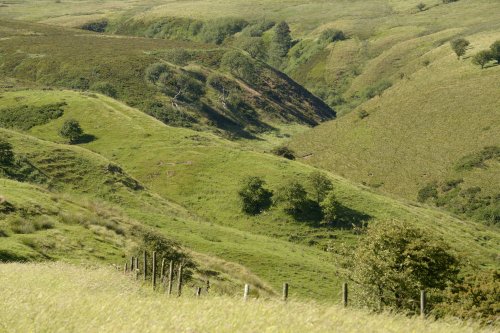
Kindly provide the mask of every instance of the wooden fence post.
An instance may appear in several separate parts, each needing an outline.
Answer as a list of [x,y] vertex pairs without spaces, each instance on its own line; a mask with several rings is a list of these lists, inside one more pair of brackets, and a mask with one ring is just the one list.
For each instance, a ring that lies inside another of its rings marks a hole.
[[196,297],[200,297],[202,288],[201,287],[197,287],[196,290]]
[[208,279],[206,282],[206,291],[208,294],[210,287],[210,282]]
[[425,318],[425,314],[426,300],[426,292],[425,290],[421,290],[420,297],[420,314],[422,318]]
[[283,301],[287,301],[288,297],[289,285],[288,283],[284,283],[283,286]]
[[347,283],[343,283],[342,294],[342,299],[344,308],[345,307],[347,307],[348,303],[348,287]]
[[172,291],[173,281],[173,271],[174,267],[173,265],[173,261],[170,261],[169,270],[168,279],[168,283],[167,294],[170,295],[171,295]]
[[147,278],[147,255],[146,251],[144,251],[143,256],[143,267],[144,279],[146,282]]
[[135,263],[134,261],[134,257],[132,255],[130,265],[130,271],[133,272],[134,270],[134,263]]
[[160,275],[160,282],[161,284],[164,280],[165,266],[165,258],[162,258],[161,268]]
[[178,297],[180,297],[182,292],[182,285],[183,281],[182,280],[183,264],[181,263],[179,267],[178,276],[178,280],[177,293]]
[[139,259],[137,256],[135,259],[135,276],[136,280],[138,279],[139,275]]
[[128,263],[126,262],[124,266],[124,273],[127,273],[128,269]]
[[243,297],[245,301],[248,299],[250,288],[249,284],[245,284],[244,289],[244,293]]
[[157,267],[156,258],[156,251],[153,251],[152,260],[152,285],[154,290],[156,287],[156,265]]

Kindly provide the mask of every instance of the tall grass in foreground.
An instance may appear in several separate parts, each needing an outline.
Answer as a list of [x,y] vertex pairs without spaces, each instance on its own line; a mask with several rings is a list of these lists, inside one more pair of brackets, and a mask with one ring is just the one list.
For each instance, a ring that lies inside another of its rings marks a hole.
[[60,263],[47,264],[0,264],[0,285],[2,289],[0,300],[0,331],[13,332],[202,332],[489,332],[495,329],[480,328],[476,325],[457,321],[446,322],[425,320],[387,313],[378,315],[370,314],[364,311],[310,302],[304,303],[291,301],[286,304],[277,300],[252,300],[245,302],[240,298],[206,296],[199,299],[189,296],[191,290],[185,290],[186,297],[170,298],[142,287],[130,278],[108,268],[83,268]]

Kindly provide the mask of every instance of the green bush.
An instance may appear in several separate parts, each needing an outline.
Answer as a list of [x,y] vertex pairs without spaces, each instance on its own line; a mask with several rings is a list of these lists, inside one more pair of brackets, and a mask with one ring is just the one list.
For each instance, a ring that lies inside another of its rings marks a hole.
[[376,96],[381,96],[384,91],[392,86],[391,82],[386,80],[382,80],[376,84],[367,88],[364,92],[364,97],[368,99],[370,99]]
[[222,18],[220,19],[212,20],[205,23],[201,30],[200,34],[204,42],[214,43],[217,44],[221,44],[227,37],[231,36],[240,31],[248,25],[248,22],[242,19],[238,18]]
[[460,283],[454,284],[448,287],[444,295],[443,302],[436,306],[434,312],[438,317],[449,316],[457,317],[465,320],[470,319],[479,320],[485,323],[493,323],[498,319],[498,315],[500,311],[500,273],[496,270],[490,270],[488,271],[481,271],[461,279]]
[[[369,224],[365,235],[358,244],[350,263],[352,270],[350,278],[357,283],[359,302],[374,309],[382,309],[387,307],[397,310],[405,310],[413,313],[418,312],[420,290],[426,289],[430,294],[439,294],[448,284],[456,281],[459,270],[459,262],[457,258],[450,250],[449,246],[440,240],[430,238],[427,233],[402,222],[389,221]],[[430,296],[427,305],[428,309],[434,307],[437,301]]]
[[172,72],[166,64],[162,63],[153,63],[146,68],[145,73],[145,80],[153,84],[156,84],[163,73],[170,73]]
[[253,81],[256,73],[256,69],[251,59],[240,52],[236,51],[229,51],[222,56],[221,63],[221,68],[229,70],[232,74],[250,83]]
[[194,78],[185,72],[181,71],[182,72],[170,72],[172,73],[165,72],[161,74],[158,80],[157,85],[159,86],[163,93],[174,98],[174,100],[179,100],[187,102],[191,102],[196,100],[200,98],[204,93],[204,85]]
[[68,140],[69,143],[76,143],[82,136],[84,132],[80,126],[79,122],[73,119],[70,119],[65,121],[63,125],[59,131],[59,135],[64,138]]
[[288,24],[284,21],[278,23],[274,28],[274,34],[271,41],[270,50],[270,57],[276,65],[280,63],[282,58],[286,57],[289,51],[292,46],[292,39],[290,29]]
[[473,56],[472,61],[473,64],[481,66],[481,69],[483,69],[487,63],[488,64],[493,58],[492,59],[492,54],[490,50],[484,50],[479,52]]
[[9,142],[5,140],[0,138],[0,166],[10,166],[14,162],[14,158],[15,156],[13,151],[13,147]]
[[63,107],[67,105],[64,101],[60,103],[48,104],[42,106],[24,105],[2,109],[0,111],[0,127],[13,128],[23,130],[28,130],[35,126],[43,125],[62,116],[64,112]]
[[286,146],[280,146],[271,150],[271,152],[275,155],[283,157],[290,160],[295,160],[295,152],[291,149]]
[[459,60],[461,56],[465,55],[467,48],[470,44],[471,43],[467,40],[463,38],[459,38],[452,40],[450,43],[451,47],[456,54],[458,58]]
[[454,166],[457,171],[468,171],[474,168],[485,168],[486,166],[485,162],[489,160],[495,160],[500,161],[500,147],[496,146],[490,146],[484,147],[481,151],[467,155],[460,159],[458,163]]
[[495,42],[490,46],[490,53],[491,59],[496,61],[499,65],[500,63],[500,40]]
[[170,126],[183,127],[191,127],[195,122],[196,124],[196,119],[184,112],[170,106],[167,106],[160,102],[155,101],[148,103],[145,107],[145,112],[155,118]]
[[243,180],[242,185],[238,193],[239,197],[241,201],[242,211],[247,214],[251,215],[255,215],[260,213],[264,210],[270,207],[272,203],[271,199],[273,195],[271,191],[265,188],[266,183],[263,179],[259,177],[252,176]]
[[276,23],[274,21],[270,21],[266,19],[261,19],[255,23],[248,26],[244,29],[243,28],[242,34],[246,36],[253,37],[260,37],[267,31],[274,27]]
[[116,98],[118,94],[117,95],[117,90],[115,89],[113,85],[107,82],[97,82],[90,87],[90,90],[106,95],[113,98]]
[[325,198],[328,193],[333,189],[333,185],[330,179],[323,173],[319,171],[315,171],[308,175],[308,180],[312,189],[313,195],[319,205]]
[[336,198],[336,197],[333,192],[329,192],[321,203],[320,206],[323,214],[323,218],[326,223],[328,224],[332,224],[336,221],[339,216],[341,212],[340,205]]
[[425,202],[430,199],[432,198],[437,199],[438,197],[437,184],[434,182],[426,185],[418,191],[417,198],[418,202]]
[[308,202],[307,197],[307,192],[302,184],[298,183],[297,181],[291,180],[287,184],[283,186],[277,191],[276,202],[282,205],[285,212],[291,215],[297,215],[302,213],[307,207]]
[[336,29],[325,29],[321,34],[318,40],[322,43],[331,43],[333,42],[345,40],[347,38],[343,31]]
[[108,25],[108,21],[106,20],[99,20],[97,21],[89,22],[82,25],[81,28],[81,29],[100,33],[105,32],[106,29]]
[[180,66],[184,66],[188,64],[188,63],[191,59],[191,53],[185,49],[183,48],[176,48],[174,49],[170,49],[166,51],[165,50],[164,56],[165,60],[172,63]]
[[258,37],[243,37],[239,39],[238,46],[243,50],[247,52],[253,58],[265,61],[267,57],[267,51],[266,46],[262,38]]

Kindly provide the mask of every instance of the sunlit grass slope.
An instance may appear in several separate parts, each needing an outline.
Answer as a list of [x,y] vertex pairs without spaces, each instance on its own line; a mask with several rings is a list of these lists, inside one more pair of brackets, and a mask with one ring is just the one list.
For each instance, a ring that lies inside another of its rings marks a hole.
[[[138,180],[147,189],[136,194],[125,191],[126,196],[119,198],[108,196],[100,190],[87,190],[85,195],[106,200],[123,207],[126,212],[139,221],[162,228],[168,234],[196,251],[209,253],[243,264],[276,287],[286,279],[312,282],[301,286],[305,293],[319,294],[331,292],[321,288],[321,281],[338,281],[336,259],[324,251],[328,246],[334,249],[343,243],[354,245],[357,237],[349,231],[317,225],[314,221],[295,221],[276,207],[256,217],[250,217],[241,213],[237,193],[241,179],[250,175],[263,176],[271,189],[276,189],[292,177],[304,183],[309,173],[315,169],[306,165],[250,150],[241,150],[237,143],[224,140],[213,135],[196,132],[186,129],[168,127],[135,109],[126,106],[109,98],[98,95],[93,96],[69,91],[19,91],[3,93],[2,102],[5,107],[17,102],[40,105],[64,100],[67,104],[63,116],[45,125],[32,128],[28,133],[45,141],[36,140],[53,150],[45,152],[32,143],[23,148],[29,140],[21,136],[13,142],[22,151],[26,151],[42,170],[51,168],[40,162],[42,156],[54,153],[54,147],[61,147],[74,151],[82,151],[82,156],[91,156],[120,165],[126,174]],[[342,178],[331,175],[335,192],[340,202],[358,216],[367,216],[370,222],[394,218],[404,223],[412,223],[444,238],[466,257],[475,257],[478,264],[494,265],[499,241],[493,230],[474,223],[467,223],[435,210],[415,206],[372,193],[365,188],[355,186]],[[61,146],[62,140],[57,133],[63,122],[70,118],[78,119],[86,133],[96,136],[95,140],[80,147]],[[148,204],[159,202],[158,207],[152,206],[146,210],[141,208],[140,196],[146,196]],[[78,194],[78,186],[71,185],[71,179],[62,189]],[[164,211],[179,215],[179,219],[164,216]],[[182,208],[166,203],[165,199],[181,204]],[[192,220],[188,213],[196,214]],[[148,192],[155,193],[149,198]]]
[[[500,176],[498,162],[490,161],[486,169],[477,168],[470,171],[457,171],[456,165],[462,157],[481,151],[484,147],[500,145],[500,110],[498,102],[500,98],[500,65],[482,69],[472,64],[469,57],[459,61],[446,44],[414,60],[412,66],[417,68],[414,73],[396,81],[393,87],[358,108],[368,113],[363,119],[355,112],[336,121],[327,123],[301,135],[297,135],[292,141],[292,147],[303,156],[307,155],[304,161],[330,170],[360,182],[415,200],[419,189],[429,182],[460,178],[464,179],[464,187],[480,186],[484,192],[492,194],[499,190]],[[500,33],[472,35],[469,39],[472,43],[472,52],[487,48],[494,40],[500,39]],[[427,60],[431,63],[427,67],[419,61]]]
[[107,332],[123,331],[134,332],[321,332],[493,332],[494,328],[480,328],[474,324],[457,321],[436,321],[416,319],[388,313],[376,315],[359,310],[347,309],[332,304],[295,301],[292,289],[291,301],[284,303],[276,299],[264,299],[244,301],[239,297],[217,297],[204,294],[198,299],[191,296],[191,290],[185,290],[185,296],[169,298],[162,294],[143,288],[130,278],[109,268],[87,268],[62,264],[1,264],[0,269],[0,283],[4,292],[0,302],[0,322],[3,331],[51,331],[80,332],[96,331]]

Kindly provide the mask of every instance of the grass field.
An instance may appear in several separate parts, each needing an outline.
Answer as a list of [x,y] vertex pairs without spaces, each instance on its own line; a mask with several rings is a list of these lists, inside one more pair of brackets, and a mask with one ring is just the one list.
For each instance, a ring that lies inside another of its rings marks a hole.
[[238,297],[216,297],[203,294],[199,300],[190,295],[192,290],[186,289],[182,298],[170,298],[142,287],[130,278],[108,268],[99,268],[53,264],[1,264],[0,269],[0,279],[4,296],[0,301],[0,313],[1,331],[52,331],[56,330],[76,332],[100,331],[155,332],[173,331],[178,332],[322,332],[330,331],[349,332],[495,332],[495,328],[481,328],[476,325],[453,320],[445,321],[422,320],[388,313],[376,315],[360,310],[346,309],[334,304],[310,302],[299,302],[292,299],[285,304],[274,298],[244,301]]

